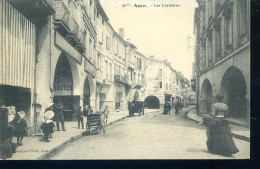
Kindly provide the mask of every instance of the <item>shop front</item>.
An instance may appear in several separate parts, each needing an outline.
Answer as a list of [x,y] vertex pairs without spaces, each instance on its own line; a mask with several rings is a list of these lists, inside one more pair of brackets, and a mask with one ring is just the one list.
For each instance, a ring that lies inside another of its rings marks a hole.
[[124,108],[124,85],[122,85],[115,83],[115,110],[123,110]]
[[26,115],[25,118],[27,122],[28,126],[28,135],[30,135],[33,131],[35,121],[34,120],[34,114],[32,110],[32,105],[34,93],[35,65],[35,51],[36,29],[36,25],[28,19],[21,13],[15,8],[11,5],[5,0],[1,0],[0,5],[1,16],[0,23],[1,27],[0,32],[0,40],[1,44],[0,57],[0,96],[1,102],[7,106],[15,106],[16,112],[20,111],[24,111]]
[[72,120],[73,108],[73,82],[71,69],[70,65],[66,56],[62,53],[57,63],[55,71],[54,82],[53,88],[54,90],[54,95],[53,102],[56,103],[59,101],[60,101],[63,107],[64,119],[66,121],[70,121]]

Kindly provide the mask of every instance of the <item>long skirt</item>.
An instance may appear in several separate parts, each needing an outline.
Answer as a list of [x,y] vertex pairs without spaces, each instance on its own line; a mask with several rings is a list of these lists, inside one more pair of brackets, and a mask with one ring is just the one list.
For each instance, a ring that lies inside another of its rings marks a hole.
[[209,127],[207,132],[208,136],[207,144],[208,150],[212,153],[223,155],[229,155],[237,153],[239,151],[234,142],[232,136],[230,128],[227,121],[223,120],[220,121],[216,123],[216,124]]
[[168,109],[164,109],[163,114],[166,115],[168,114]]

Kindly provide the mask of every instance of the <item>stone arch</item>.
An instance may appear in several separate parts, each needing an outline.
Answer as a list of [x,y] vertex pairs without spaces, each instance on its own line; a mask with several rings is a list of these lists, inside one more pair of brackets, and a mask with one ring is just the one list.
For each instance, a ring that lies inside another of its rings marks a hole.
[[201,107],[201,113],[206,114],[211,112],[211,108],[213,101],[213,95],[211,82],[207,78],[205,79],[204,80],[202,84],[201,91],[201,105],[200,103]]
[[244,76],[239,68],[232,66],[233,67],[228,68],[222,78],[220,91],[224,96],[224,102],[229,105],[227,106],[229,107],[228,112],[226,116],[228,117],[242,119],[246,120],[247,114],[247,99],[246,101],[247,89],[246,82]]
[[55,70],[56,72],[57,65],[61,58],[62,59],[67,59],[68,62],[71,69],[73,85],[73,89],[72,94],[75,95],[80,95],[81,91],[80,85],[79,70],[80,65],[72,58],[69,56],[68,56],[63,52],[61,52],[59,56],[54,62],[53,64],[55,65],[53,71],[52,69],[52,73],[53,77],[52,75],[51,80],[53,83],[51,84],[54,84],[55,74]]
[[85,106],[87,104],[91,106],[95,106],[95,90],[94,77],[93,79],[92,75],[88,74],[87,75],[84,82],[83,95],[83,106]]
[[150,109],[159,109],[160,107],[160,102],[158,98],[159,97],[153,96],[147,96],[144,101],[145,107],[146,107]]

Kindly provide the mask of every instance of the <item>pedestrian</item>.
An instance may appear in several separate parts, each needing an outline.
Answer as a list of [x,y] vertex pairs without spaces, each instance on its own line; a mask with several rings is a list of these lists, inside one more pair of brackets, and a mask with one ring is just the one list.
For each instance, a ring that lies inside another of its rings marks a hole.
[[17,147],[17,145],[13,143],[12,142],[13,138],[13,134],[14,124],[18,121],[20,117],[19,116],[17,112],[16,114],[15,107],[12,105],[7,105],[4,100],[0,98],[0,159],[2,159],[11,158]]
[[164,109],[163,114],[166,115],[168,114],[168,106],[166,102],[164,105]]
[[168,115],[170,115],[171,105],[170,101],[169,103],[168,101],[167,107],[168,111]]
[[50,142],[49,140],[49,136],[51,136],[51,135],[54,131],[54,129],[53,129],[55,126],[53,122],[54,112],[52,111],[53,103],[50,103],[45,111],[44,116],[43,122],[41,126],[41,128],[43,131],[44,135],[42,139],[39,141]]
[[108,106],[105,106],[105,108],[103,112],[104,116],[105,120],[104,118],[105,124],[107,124],[108,116],[109,113]]
[[61,104],[60,98],[59,98],[56,103],[55,103],[53,108],[54,110],[56,122],[57,127],[57,131],[60,131],[60,125],[59,125],[61,122],[62,131],[66,131],[65,128],[64,119],[63,110],[62,112],[63,107],[62,102]]
[[132,110],[131,104],[130,100],[129,102],[128,100],[128,106],[129,116],[130,118],[132,114],[131,111],[132,111],[131,108]]
[[175,104],[175,114],[178,115],[180,111],[180,104],[178,100]]
[[83,130],[84,128],[83,115],[83,113],[81,109],[83,108],[80,106],[79,105],[77,113],[78,125],[78,130],[80,127],[80,122]]
[[94,108],[93,106],[89,106],[90,108],[89,113],[92,114],[93,114]]
[[19,111],[21,112],[18,112],[19,117],[19,121],[17,121],[17,122],[14,126],[14,136],[17,137],[17,146],[21,146],[23,145],[22,143],[23,137],[27,135],[27,124],[25,118],[24,120],[25,114],[25,112],[23,111]]
[[227,156],[231,156],[231,155],[236,153],[239,152],[239,151],[234,142],[232,136],[231,130],[228,123],[224,118],[224,117],[228,110],[228,106],[226,104],[222,103],[224,97],[220,94],[217,94],[216,97],[217,102],[213,104],[212,105],[211,117],[213,122],[209,125],[208,124],[207,133],[208,138],[207,141],[207,147],[209,151],[210,152],[216,154]]
[[87,116],[89,112],[89,109],[87,104],[85,107],[84,105],[83,112],[83,116]]

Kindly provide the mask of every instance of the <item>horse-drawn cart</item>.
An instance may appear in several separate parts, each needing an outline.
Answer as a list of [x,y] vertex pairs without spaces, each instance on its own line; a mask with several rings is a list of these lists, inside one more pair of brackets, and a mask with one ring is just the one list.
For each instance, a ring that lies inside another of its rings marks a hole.
[[98,128],[101,132],[103,129],[103,134],[105,134],[105,127],[104,118],[104,114],[98,113],[100,114],[91,114],[87,115],[86,131],[88,131],[90,135],[90,131],[91,127],[93,127]]

